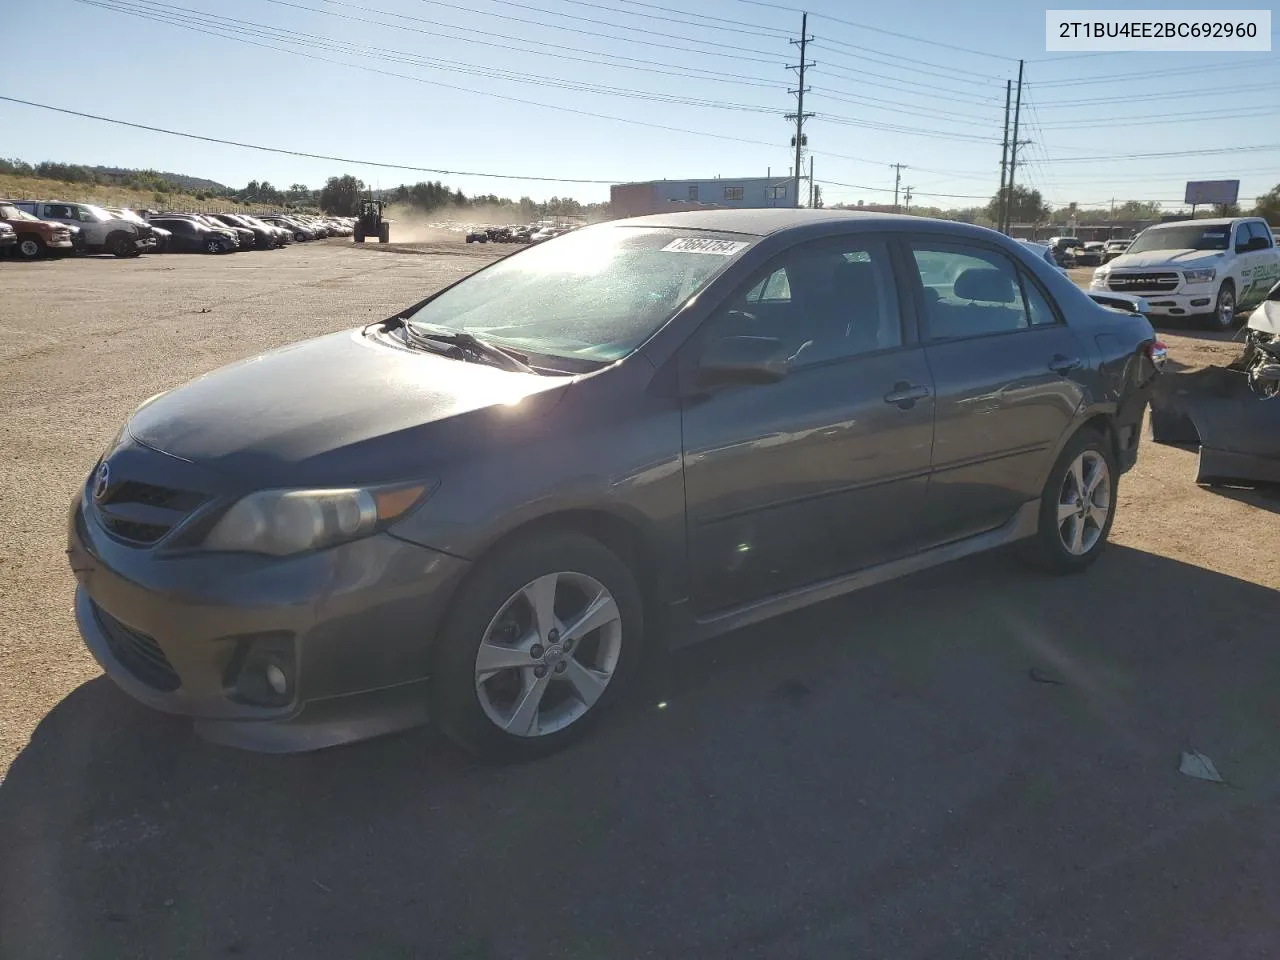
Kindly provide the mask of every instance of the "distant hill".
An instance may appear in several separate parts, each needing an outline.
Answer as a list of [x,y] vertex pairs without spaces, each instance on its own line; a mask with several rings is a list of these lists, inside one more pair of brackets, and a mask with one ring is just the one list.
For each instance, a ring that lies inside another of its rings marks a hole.
[[98,165],[87,168],[102,176],[125,179],[148,173],[168,181],[188,193],[203,191],[219,195],[226,195],[232,192],[232,188],[213,180],[165,171],[145,171],[136,169],[102,166]]

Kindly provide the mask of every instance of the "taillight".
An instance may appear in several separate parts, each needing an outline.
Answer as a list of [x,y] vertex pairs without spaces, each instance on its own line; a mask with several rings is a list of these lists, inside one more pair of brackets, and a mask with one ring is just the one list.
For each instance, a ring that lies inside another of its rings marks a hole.
[[1160,339],[1155,339],[1146,343],[1146,354],[1155,366],[1160,367],[1164,364],[1167,359],[1168,349],[1166,344]]

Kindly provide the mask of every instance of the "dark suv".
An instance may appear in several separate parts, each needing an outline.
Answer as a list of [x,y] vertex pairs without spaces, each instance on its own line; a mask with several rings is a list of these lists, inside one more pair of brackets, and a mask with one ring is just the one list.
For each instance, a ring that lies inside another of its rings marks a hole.
[[79,627],[92,653],[122,688],[155,708],[194,716],[205,736],[261,750],[304,750],[398,729],[431,717],[457,742],[484,754],[521,758],[554,749],[595,723],[661,636],[673,644],[698,640],[913,571],[1020,540],[1050,571],[1082,571],[1103,549],[1115,510],[1119,476],[1134,463],[1158,345],[1151,327],[1131,298],[1085,293],[1024,246],[985,228],[912,217],[775,209],[671,214],[611,222],[520,250],[381,322],[311,340],[229,366],[142,404],[103,453],[70,508],[69,545]]

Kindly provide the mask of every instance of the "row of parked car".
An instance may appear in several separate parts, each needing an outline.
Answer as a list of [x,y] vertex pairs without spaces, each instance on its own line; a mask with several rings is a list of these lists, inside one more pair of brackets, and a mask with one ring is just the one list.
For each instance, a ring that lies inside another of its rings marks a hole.
[[537,243],[571,231],[573,227],[526,225],[509,225],[507,226],[475,227],[468,230],[465,239],[467,243],[479,242],[520,243]]
[[58,254],[110,254],[120,257],[131,257],[150,252],[191,252],[216,254],[255,249],[274,249],[288,244],[338,236],[352,236],[355,218],[314,216],[303,214],[250,214],[135,211],[125,208],[106,208],[94,204],[51,201],[0,199],[0,251],[27,260]]

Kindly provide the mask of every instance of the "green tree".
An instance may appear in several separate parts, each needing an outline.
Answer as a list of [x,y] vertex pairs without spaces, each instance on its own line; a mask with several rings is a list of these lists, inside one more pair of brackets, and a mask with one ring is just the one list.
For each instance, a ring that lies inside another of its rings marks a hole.
[[[1010,198],[1009,221],[1015,223],[1038,223],[1047,219],[1050,212],[1039,191],[1025,187],[1015,185]],[[999,219],[1000,197],[998,193],[990,199],[985,212],[988,218],[995,223]]]
[[1270,224],[1280,225],[1280,184],[1276,184],[1269,192],[1258,197],[1252,212],[1254,216],[1265,218]]
[[360,194],[365,185],[350,174],[339,177],[330,177],[320,192],[319,203],[321,209],[326,213],[342,216],[353,216],[358,214]]

